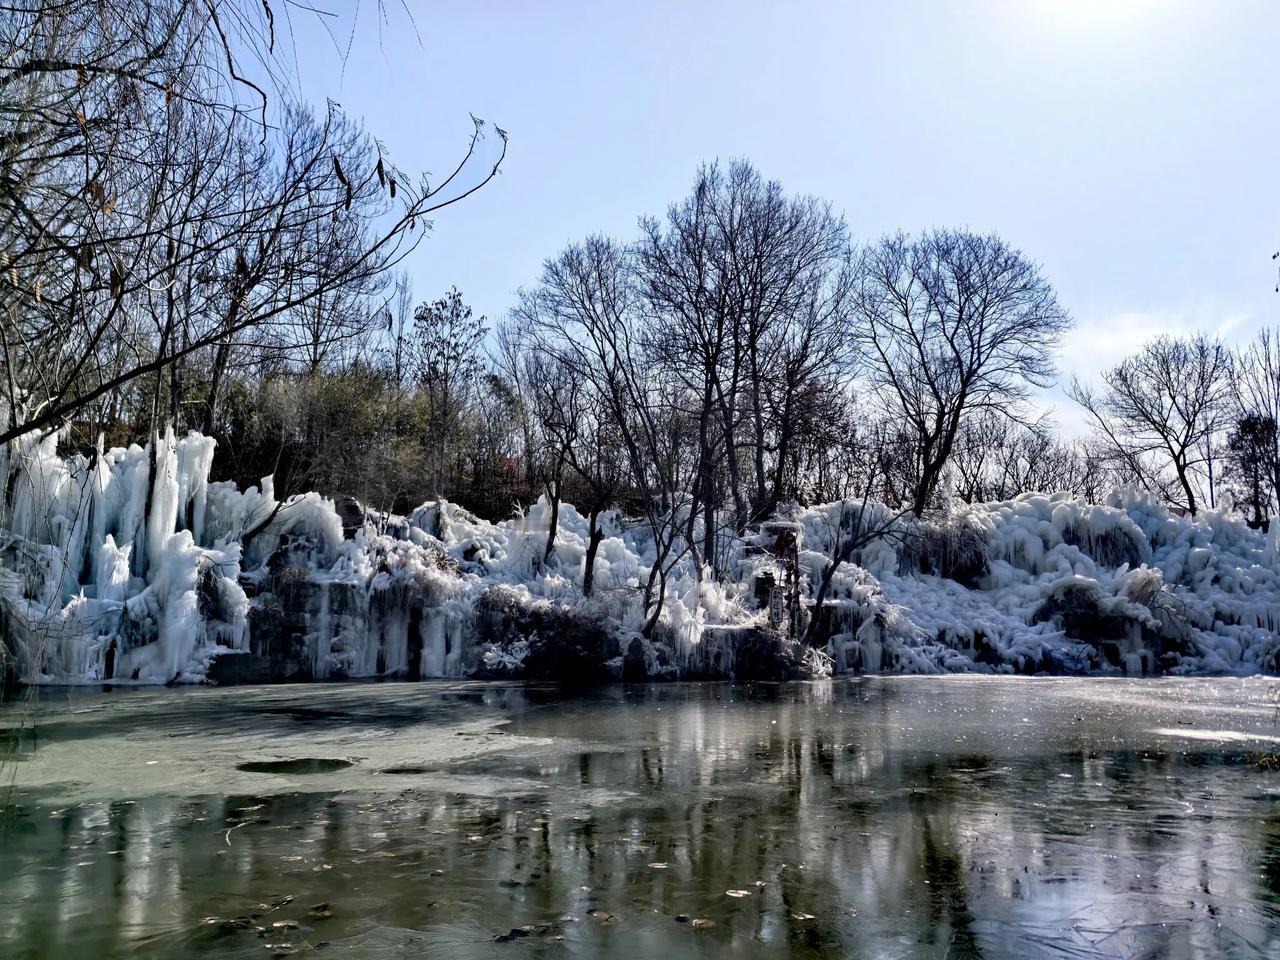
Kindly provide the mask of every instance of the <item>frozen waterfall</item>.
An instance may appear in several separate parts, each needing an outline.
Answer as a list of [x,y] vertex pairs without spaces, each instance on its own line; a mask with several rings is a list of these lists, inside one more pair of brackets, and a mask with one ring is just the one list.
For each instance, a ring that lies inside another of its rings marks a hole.
[[[550,506],[543,500],[509,520],[489,523],[448,502],[427,502],[405,518],[358,509],[360,521],[346,525],[335,504],[314,492],[278,499],[270,477],[246,490],[210,479],[214,439],[166,432],[147,445],[61,455],[57,435],[24,437],[0,452],[0,664],[31,683],[228,682],[376,677],[561,676],[578,670],[595,677],[808,676],[844,671],[1126,673],[1275,673],[1280,655],[1280,523],[1264,535],[1221,511],[1185,519],[1138,493],[1117,493],[1106,504],[1087,504],[1064,495],[1025,495],[1004,503],[962,506],[940,519],[903,519],[892,536],[869,543],[838,569],[820,609],[813,598],[840,527],[841,503],[791,508],[778,522],[795,536],[794,571],[771,552],[772,534],[753,529],[732,546],[723,577],[710,580],[683,559],[671,569],[658,629],[644,637],[643,589],[656,555],[645,526],[606,512],[590,598],[582,592],[589,523],[571,504],[561,504],[554,553],[544,560]],[[792,575],[800,622],[818,617],[815,648],[802,647],[768,611],[769,589]]]

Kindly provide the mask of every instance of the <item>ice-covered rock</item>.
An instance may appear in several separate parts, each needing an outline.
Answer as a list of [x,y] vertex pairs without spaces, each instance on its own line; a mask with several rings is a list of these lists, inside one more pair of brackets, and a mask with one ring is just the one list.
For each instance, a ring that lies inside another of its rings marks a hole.
[[[405,517],[377,514],[346,498],[341,506],[315,493],[278,499],[270,477],[246,490],[208,479],[215,445],[209,437],[164,434],[147,445],[60,456],[57,435],[21,438],[0,454],[0,624],[8,670],[31,682],[174,682],[375,677],[534,676],[562,679],[819,676],[834,671],[1132,672],[1233,673],[1275,671],[1280,650],[1280,522],[1264,535],[1220,510],[1187,519],[1132,491],[1090,505],[1063,495],[1026,495],[1007,502],[966,506],[938,518],[897,517],[880,504],[794,506],[730,544],[718,579],[675,550],[656,626],[646,634],[645,592],[658,555],[646,525],[603,513],[591,597],[582,595],[591,524],[571,505],[539,501],[510,519],[490,523],[445,500],[425,503]],[[834,569],[820,605],[816,597],[840,538],[875,532]],[[552,514],[558,517],[553,551],[546,550]]]

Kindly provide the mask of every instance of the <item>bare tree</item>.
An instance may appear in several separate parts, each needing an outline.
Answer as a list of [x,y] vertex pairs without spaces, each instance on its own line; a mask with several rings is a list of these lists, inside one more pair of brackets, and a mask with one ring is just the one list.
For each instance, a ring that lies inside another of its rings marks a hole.
[[1023,425],[993,411],[985,411],[964,421],[951,456],[954,494],[965,502],[1004,501],[1028,492],[1061,492],[1080,493],[1083,463],[1078,450],[1059,440],[1053,423],[1046,417]]
[[[411,180],[393,166],[377,144],[330,108],[317,118],[292,105],[275,56],[276,24],[271,6],[221,0],[205,3],[90,0],[81,4],[36,4],[0,17],[0,43],[9,55],[0,77],[0,244],[8,281],[0,292],[0,398],[7,422],[0,429],[0,444],[34,430],[55,428],[103,403],[114,406],[135,381],[171,372],[171,413],[182,388],[179,367],[208,354],[206,421],[215,421],[222,386],[236,350],[248,335],[295,326],[314,304],[330,303],[396,264],[423,234],[429,213],[462,198],[492,179],[502,158],[474,174],[482,130],[479,124],[460,164],[441,181]],[[245,59],[257,65],[259,80],[250,79]]]
[[412,283],[407,273],[402,273],[396,278],[393,298],[387,312],[387,359],[394,383],[399,387],[404,388],[410,373],[408,368],[411,347],[413,312]]
[[626,488],[625,454],[619,432],[607,414],[604,398],[593,391],[580,395],[577,421],[580,443],[567,447],[569,463],[580,482],[581,497],[578,502],[588,515],[588,544],[584,560],[583,581],[584,595],[590,596],[593,590],[595,574],[595,560],[604,535],[601,517],[604,511],[618,505],[620,493]]
[[593,237],[571,246],[544,264],[541,282],[535,289],[523,291],[513,315],[536,335],[535,348],[555,357],[578,379],[590,385],[598,416],[603,414],[623,451],[638,504],[654,542],[654,560],[643,592],[644,634],[651,635],[661,616],[671,566],[689,550],[687,517],[692,508],[687,497],[690,433],[678,403],[685,385],[656,363],[643,338],[645,326],[626,249],[603,237]]
[[1230,410],[1232,383],[1232,356],[1218,340],[1200,334],[1188,339],[1160,336],[1104,375],[1101,390],[1095,390],[1073,378],[1070,395],[1084,407],[1106,450],[1129,471],[1132,477],[1173,503],[1196,515],[1204,490],[1211,506],[1214,500],[1216,446]]
[[532,351],[525,354],[525,381],[531,385],[534,412],[541,429],[541,443],[535,448],[534,471],[543,484],[551,511],[543,560],[548,563],[553,555],[558,526],[564,476],[574,448],[579,442],[581,395],[588,388],[583,379],[578,377],[559,354]]
[[439,300],[421,305],[415,310],[414,345],[418,384],[427,404],[428,412],[425,444],[431,455],[432,492],[437,498],[444,494],[446,469],[451,444],[458,435],[461,414],[482,369],[481,346],[487,332],[484,317],[476,318],[455,288]]
[[937,231],[914,241],[903,235],[892,236],[862,252],[853,333],[864,353],[866,380],[877,399],[912,431],[917,469],[909,506],[920,516],[937,492],[963,422],[970,415],[986,409],[1015,420],[1021,416],[1031,388],[1047,386],[1054,376],[1052,356],[1070,321],[1036,266],[997,237]]
[[517,316],[512,315],[497,325],[494,331],[490,356],[490,364],[510,385],[517,402],[516,415],[521,441],[521,459],[523,467],[523,488],[520,492],[522,499],[535,499],[538,485],[535,468],[537,439],[535,433],[534,404],[532,394],[534,386],[529,380],[532,370],[527,357],[537,350],[533,333],[522,326]]
[[535,339],[524,354],[527,383],[532,384],[533,413],[541,439],[536,471],[541,475],[552,509],[544,559],[551,558],[556,536],[561,492],[567,478],[575,491],[578,510],[586,512],[588,520],[588,541],[583,570],[583,593],[589,597],[593,591],[595,559],[604,535],[601,516],[604,511],[617,505],[625,486],[625,455],[604,398],[597,390],[594,379],[578,377],[560,354],[538,349]]
[[1237,353],[1234,364],[1236,412],[1238,426],[1248,418],[1258,418],[1248,431],[1252,438],[1249,445],[1265,474],[1265,501],[1269,507],[1280,508],[1280,429],[1273,433],[1269,446],[1257,430],[1265,423],[1280,424],[1280,345],[1275,331],[1264,328],[1253,341]]
[[[814,382],[833,375],[844,355],[840,319],[846,302],[848,237],[844,222],[832,214],[828,204],[811,197],[791,198],[744,160],[723,167],[716,163],[700,168],[691,196],[669,208],[665,219],[644,218],[636,255],[640,291],[657,327],[650,341],[666,366],[681,379],[684,389],[681,403],[698,428],[698,478],[687,523],[689,540],[700,512],[703,530],[701,555],[715,570],[717,530],[741,531],[751,519],[768,513],[779,497],[797,421],[805,415],[799,403]],[[732,523],[717,521],[721,500],[732,501]]]
[[1276,448],[1278,428],[1276,421],[1264,414],[1250,412],[1238,417],[1231,428],[1226,445],[1227,480],[1238,490],[1238,498],[1248,509],[1247,523],[1254,528],[1264,528],[1272,508],[1272,466]]
[[481,371],[470,394],[464,395],[459,427],[455,441],[461,461],[451,485],[451,496],[489,516],[503,516],[516,503],[529,499],[523,480],[526,475],[520,460],[523,451],[520,426],[524,413],[525,398],[518,393],[511,381],[491,367]]
[[[641,221],[642,238],[636,249],[635,270],[637,285],[652,316],[652,334],[646,341],[665,369],[678,379],[680,390],[672,397],[697,424],[696,480],[686,521],[686,541],[695,554],[694,567],[700,574],[703,561],[714,564],[716,555],[717,517],[716,468],[721,464],[727,467],[739,514],[745,513],[736,447],[725,443],[722,423],[718,422],[716,400],[724,390],[721,380],[730,358],[735,295],[725,234],[719,228],[714,207],[721,184],[719,171],[714,167],[701,170],[692,195],[669,208],[665,221],[648,217]],[[695,531],[700,509],[702,520],[702,543],[698,544]]]

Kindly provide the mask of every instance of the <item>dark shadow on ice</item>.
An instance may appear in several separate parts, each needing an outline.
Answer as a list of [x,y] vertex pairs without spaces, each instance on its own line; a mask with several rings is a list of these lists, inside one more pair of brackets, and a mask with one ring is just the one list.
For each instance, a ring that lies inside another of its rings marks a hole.
[[352,761],[335,758],[295,758],[286,760],[266,761],[254,761],[237,764],[236,769],[246,772],[289,774],[312,774],[329,772],[354,766]]

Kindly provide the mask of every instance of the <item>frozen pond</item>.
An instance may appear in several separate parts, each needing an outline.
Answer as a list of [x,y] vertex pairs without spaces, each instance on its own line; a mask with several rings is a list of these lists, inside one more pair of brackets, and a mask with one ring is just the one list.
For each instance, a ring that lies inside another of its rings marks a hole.
[[596,957],[1280,957],[1280,772],[1265,759],[1280,749],[1272,680],[1155,681],[951,678],[849,679],[818,684],[617,686],[578,695],[522,684],[424,683],[96,692],[36,691],[31,701],[0,705],[5,811],[0,828],[0,957],[15,958],[257,958],[292,955],[363,958]]

